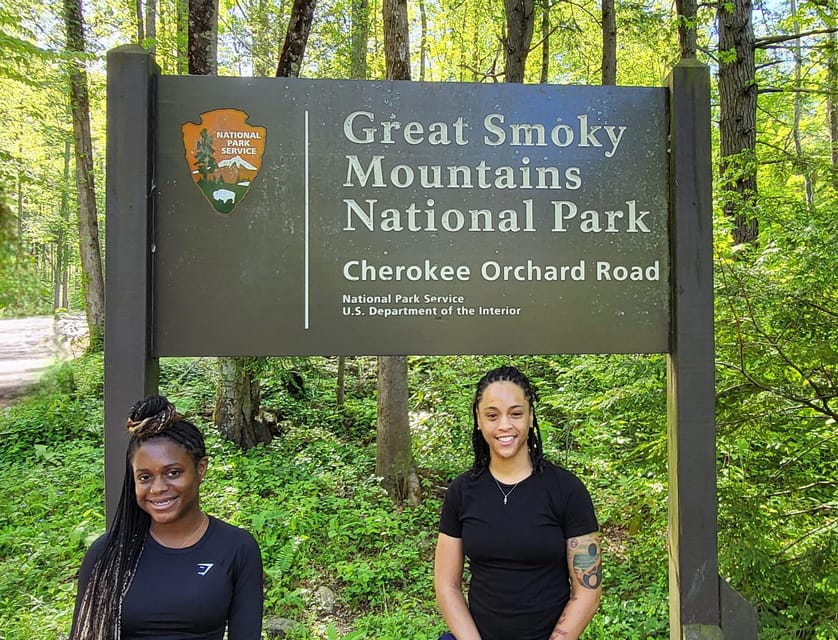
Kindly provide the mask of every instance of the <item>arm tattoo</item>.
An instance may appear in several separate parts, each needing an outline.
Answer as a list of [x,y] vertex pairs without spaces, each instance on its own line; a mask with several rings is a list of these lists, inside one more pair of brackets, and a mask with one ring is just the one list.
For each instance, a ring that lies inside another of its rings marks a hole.
[[594,540],[587,545],[575,545],[571,551],[574,576],[580,586],[590,589],[596,589],[600,587],[602,578],[602,569],[601,560],[598,542]]

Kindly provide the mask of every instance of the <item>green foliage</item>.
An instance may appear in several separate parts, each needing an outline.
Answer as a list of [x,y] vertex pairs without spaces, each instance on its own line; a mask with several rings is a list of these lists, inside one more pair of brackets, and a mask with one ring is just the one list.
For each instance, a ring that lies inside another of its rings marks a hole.
[[[201,500],[209,512],[251,530],[259,541],[265,564],[267,613],[299,621],[288,638],[436,638],[445,630],[433,599],[432,558],[444,481],[470,463],[469,441],[451,444],[454,428],[469,433],[472,384],[483,371],[508,359],[495,358],[426,358],[413,360],[411,374],[423,391],[414,398],[417,409],[439,400],[440,412],[432,411],[415,428],[422,441],[424,503],[416,507],[393,507],[374,475],[375,453],[368,434],[344,428],[344,416],[333,407],[334,361],[319,359],[268,361],[261,364],[269,403],[284,414],[287,425],[272,443],[243,453],[211,432],[205,403],[215,369],[210,359],[166,359],[161,362],[161,389],[205,429],[211,461]],[[0,625],[13,637],[41,640],[66,630],[72,606],[74,573],[86,546],[103,528],[101,438],[88,430],[101,423],[101,358],[90,357],[63,367],[50,375],[52,394],[38,392],[3,414],[4,446],[0,451],[0,486],[10,518],[2,546],[4,561],[23,567],[0,580]],[[607,493],[600,493],[605,479],[588,479],[604,506],[609,585],[602,609],[610,623],[589,637],[610,639],[607,628],[633,628],[642,614],[647,638],[666,626],[666,565],[663,545],[666,510],[644,491],[654,481],[637,473]],[[369,360],[354,359],[348,363],[347,402],[358,402],[373,391]],[[580,363],[535,357],[523,359],[539,376],[543,387],[556,381],[557,371],[579,371]],[[625,529],[614,511],[632,511],[626,500],[644,502],[645,526]],[[303,373],[308,397],[292,399],[281,382],[290,370]],[[319,586],[329,586],[339,600],[331,616],[320,612],[313,594]],[[572,466],[596,468],[584,442],[578,444]],[[40,418],[49,411],[52,443],[43,438]],[[37,540],[40,566],[26,560]]]
[[761,230],[767,241],[742,255],[721,240],[717,268],[718,428],[720,515],[720,562],[725,574],[735,580],[745,596],[759,607],[764,631],[760,638],[828,638],[836,635],[836,587],[838,572],[832,559],[837,547],[835,480],[838,475],[838,439],[835,428],[838,393],[838,353],[835,348],[838,337],[838,286],[835,275],[838,259],[830,248],[837,227],[831,204],[809,209],[785,195],[758,201]]
[[[40,279],[35,272],[32,259],[25,251],[17,232],[17,221],[5,197],[5,189],[0,185],[0,317],[28,314],[39,314],[50,310],[43,304],[50,291]],[[0,168],[5,163],[0,162]]]
[[0,61],[0,78],[10,79],[25,84],[33,84],[37,82],[36,78],[31,75],[33,60],[45,60],[51,57],[50,53],[32,42],[33,33],[30,27],[21,19],[24,12],[20,6],[8,7],[0,3]]
[[[215,366],[211,358],[161,360],[161,390],[205,429],[211,461],[201,501],[209,512],[253,531],[262,549],[266,576],[266,613],[297,621],[287,638],[435,639],[445,630],[433,599],[432,558],[441,498],[447,480],[470,464],[471,403],[474,383],[485,370],[509,361],[506,357],[422,358],[410,359],[413,430],[425,498],[420,506],[394,508],[374,477],[374,368],[371,359],[348,359],[345,410],[335,404],[335,360],[322,358],[266,359],[258,363],[267,405],[281,418],[280,434],[271,444],[243,452],[215,435],[209,427]],[[582,476],[593,492],[603,532],[605,590],[601,609],[585,637],[589,640],[668,638],[664,368],[661,356],[530,356],[516,359],[542,390],[539,410],[548,456]],[[837,551],[834,522],[829,517],[838,457],[832,423],[809,410],[789,413],[789,400],[738,384],[732,369],[722,369],[719,424],[720,560],[723,573],[761,609],[761,638],[834,638],[838,580],[832,559]],[[51,370],[40,389],[0,415],[0,509],[6,516],[0,531],[0,625],[10,639],[45,640],[67,630],[75,586],[72,578],[87,545],[102,529],[102,356],[90,356]],[[334,612],[323,613],[314,594],[325,585],[338,596]],[[292,371],[303,378],[305,394],[293,396],[287,384]],[[367,428],[346,423],[349,415]]]
[[104,529],[102,422],[102,386],[88,381],[102,377],[102,357],[92,356],[55,367],[47,373],[37,389],[15,405],[0,412],[0,522],[0,627],[8,640],[55,638],[58,631],[67,631],[75,591],[74,577],[85,549]]
[[46,373],[35,391],[19,403],[2,411],[0,415],[0,455],[11,458],[26,457],[34,453],[42,457],[55,443],[74,441],[87,445],[102,441],[102,404],[101,385],[90,379],[98,369],[101,380],[101,356],[94,355],[72,363],[62,363],[54,366]]

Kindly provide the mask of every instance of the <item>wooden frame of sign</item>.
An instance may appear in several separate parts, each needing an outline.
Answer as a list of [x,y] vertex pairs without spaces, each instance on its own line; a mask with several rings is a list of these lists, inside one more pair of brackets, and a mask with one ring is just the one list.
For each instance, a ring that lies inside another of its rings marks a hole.
[[121,490],[128,436],[122,424],[132,403],[157,390],[160,356],[199,355],[574,353],[667,353],[668,363],[670,630],[671,640],[756,640],[755,610],[718,576],[715,430],[711,155],[708,68],[688,59],[677,64],[663,88],[437,84],[161,76],[149,55],[137,46],[113,49],[108,56],[108,119],[105,379],[106,507],[111,518]]

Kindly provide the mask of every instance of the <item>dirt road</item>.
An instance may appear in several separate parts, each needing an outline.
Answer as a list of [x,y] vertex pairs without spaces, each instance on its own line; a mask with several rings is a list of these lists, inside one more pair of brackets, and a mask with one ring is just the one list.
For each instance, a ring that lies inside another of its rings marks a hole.
[[84,335],[86,331],[83,317],[75,314],[68,314],[55,319],[52,315],[13,319],[0,319],[0,407],[6,406],[26,391],[39,377],[49,365],[59,359],[69,357],[72,340]]

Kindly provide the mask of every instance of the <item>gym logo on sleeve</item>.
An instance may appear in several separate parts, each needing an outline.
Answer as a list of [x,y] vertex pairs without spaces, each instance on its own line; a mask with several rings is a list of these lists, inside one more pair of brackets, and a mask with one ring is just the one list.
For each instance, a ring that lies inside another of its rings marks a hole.
[[266,136],[266,128],[247,124],[248,114],[241,110],[226,108],[201,113],[200,123],[188,122],[182,125],[184,149],[192,180],[215,210],[223,214],[230,214],[246,195],[261,168]]

